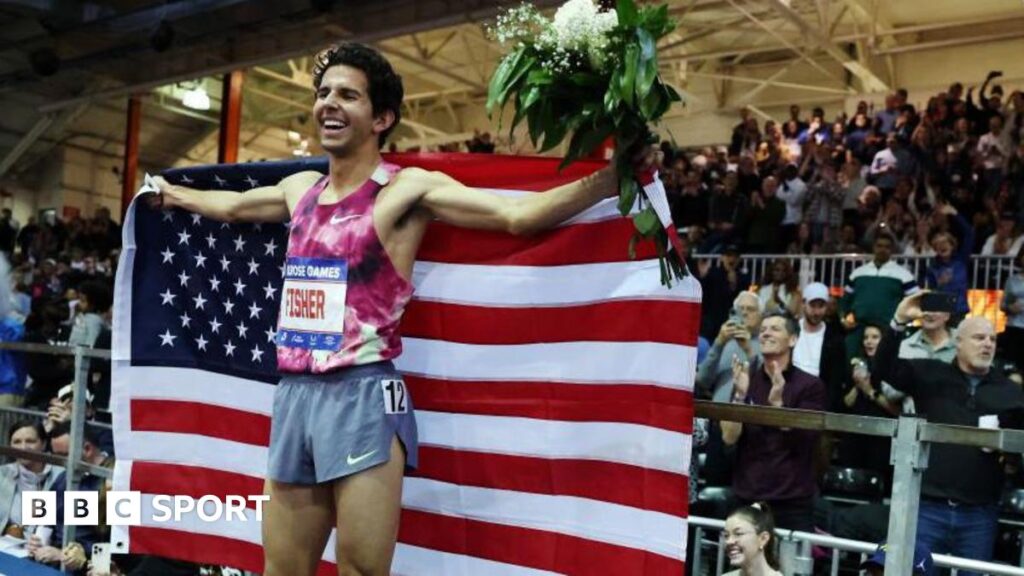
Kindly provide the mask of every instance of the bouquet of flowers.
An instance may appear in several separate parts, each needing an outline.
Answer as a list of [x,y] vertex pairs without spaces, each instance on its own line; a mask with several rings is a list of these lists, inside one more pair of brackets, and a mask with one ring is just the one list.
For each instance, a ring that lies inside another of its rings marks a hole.
[[687,275],[681,244],[671,221],[663,187],[655,174],[635,174],[632,155],[652,143],[648,126],[662,117],[673,102],[681,101],[679,94],[658,75],[656,41],[674,28],[674,22],[669,19],[666,6],[638,8],[633,0],[618,0],[615,9],[603,10],[591,0],[569,0],[549,19],[528,3],[501,14],[490,34],[511,49],[498,66],[489,84],[487,108],[490,114],[512,102],[514,111],[510,132],[525,120],[533,144],[543,153],[557,146],[568,136],[570,140],[563,167],[589,154],[610,137],[614,137],[615,159],[620,181],[619,211],[626,216],[640,198],[640,211],[633,216],[636,231],[628,249],[634,258],[636,242],[643,238],[655,240],[662,271],[662,283],[671,286],[672,279]]

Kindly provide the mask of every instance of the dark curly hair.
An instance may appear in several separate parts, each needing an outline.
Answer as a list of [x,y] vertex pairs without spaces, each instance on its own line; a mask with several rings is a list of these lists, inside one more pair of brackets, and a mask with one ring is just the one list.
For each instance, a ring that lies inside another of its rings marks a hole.
[[367,78],[369,95],[374,116],[389,110],[393,112],[395,119],[392,125],[379,135],[379,146],[382,148],[388,136],[401,121],[401,106],[404,96],[404,90],[401,77],[396,73],[389,62],[376,50],[363,44],[344,42],[332,46],[315,55],[312,72],[314,89],[318,90],[326,70],[335,65],[345,65],[361,70]]

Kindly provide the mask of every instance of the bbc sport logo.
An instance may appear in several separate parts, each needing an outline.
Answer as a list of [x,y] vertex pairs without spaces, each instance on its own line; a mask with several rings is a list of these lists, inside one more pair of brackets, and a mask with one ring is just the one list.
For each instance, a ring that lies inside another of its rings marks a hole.
[[[197,499],[190,496],[180,495],[157,495],[152,497],[146,524],[180,521],[183,516],[194,514],[203,522],[234,521],[243,522],[262,521],[263,504],[270,500],[268,495],[243,496],[229,495],[223,500],[216,496],[206,495]],[[106,502],[106,524],[113,526],[142,526],[143,505],[140,491],[108,491]],[[95,526],[99,524],[99,493],[94,491],[66,491],[64,495],[64,525]],[[52,491],[27,491],[23,493],[21,512],[24,525],[57,526],[57,493]],[[256,518],[251,518],[246,512],[251,501]]]

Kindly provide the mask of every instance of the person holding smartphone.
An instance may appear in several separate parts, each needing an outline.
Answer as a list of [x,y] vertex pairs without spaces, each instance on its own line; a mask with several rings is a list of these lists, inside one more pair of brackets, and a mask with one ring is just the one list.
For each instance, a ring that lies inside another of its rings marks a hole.
[[[983,317],[969,317],[958,325],[956,339],[956,356],[952,362],[928,359],[902,359],[898,357],[900,344],[909,324],[924,317],[926,291],[904,298],[897,308],[889,330],[885,333],[876,355],[872,377],[876,389],[883,380],[914,397],[919,410],[930,422],[975,427],[994,418],[1003,427],[1020,425],[1015,416],[1024,411],[1024,391],[999,370],[993,368],[996,344],[996,331],[991,321]],[[932,444],[927,468],[924,472],[918,521],[917,544],[923,544],[935,552],[986,561],[992,559],[1004,473],[998,453],[964,445]]]

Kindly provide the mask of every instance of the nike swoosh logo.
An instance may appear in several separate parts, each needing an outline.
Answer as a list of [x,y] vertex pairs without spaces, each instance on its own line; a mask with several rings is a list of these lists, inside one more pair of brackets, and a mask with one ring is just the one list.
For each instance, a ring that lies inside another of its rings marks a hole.
[[344,222],[350,220],[356,219],[360,217],[360,215],[349,215],[338,218],[337,215],[332,215],[330,222],[333,225],[339,224]]
[[347,463],[350,467],[368,458],[377,452],[377,449],[354,458],[350,453],[347,457]]

